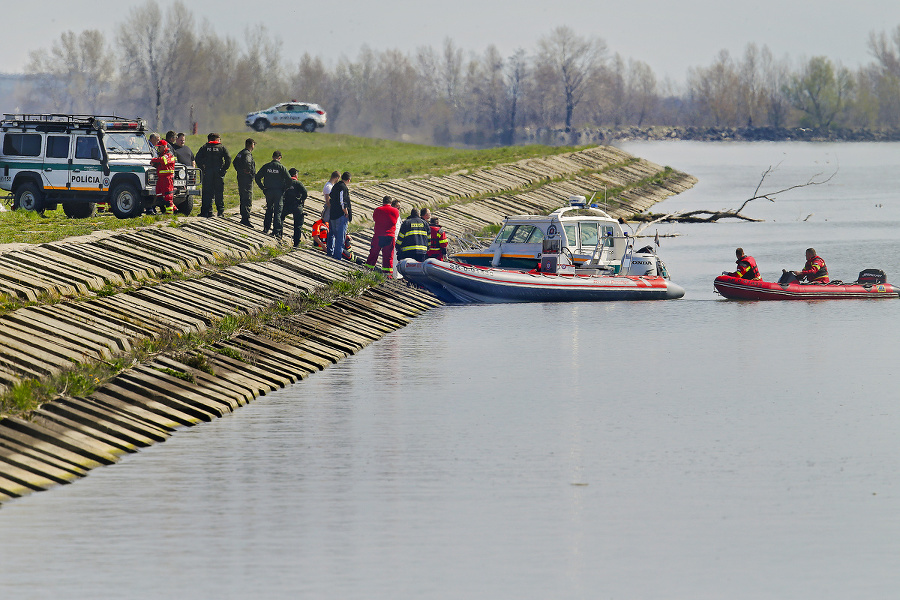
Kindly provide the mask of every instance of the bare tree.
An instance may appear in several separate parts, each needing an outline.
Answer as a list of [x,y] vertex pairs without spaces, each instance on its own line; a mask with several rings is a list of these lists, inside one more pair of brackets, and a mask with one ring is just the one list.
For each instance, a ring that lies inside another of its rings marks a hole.
[[698,122],[719,127],[735,125],[738,121],[739,77],[733,61],[727,50],[721,50],[710,67],[704,68],[700,67],[689,70],[688,81],[689,96],[696,109]]
[[566,131],[571,131],[574,112],[583,97],[586,84],[594,74],[605,58],[606,43],[599,39],[590,39],[579,36],[568,26],[556,27],[549,35],[539,39],[537,61],[540,66],[555,75],[562,89],[564,101]]
[[57,112],[76,113],[94,113],[109,110],[110,93],[114,79],[115,66],[102,33],[97,30],[86,30],[77,35],[71,31],[64,32],[49,50],[32,51],[26,72],[35,74],[34,87],[50,100],[50,110]]
[[508,107],[508,129],[505,143],[512,145],[515,140],[515,132],[517,125],[518,104],[524,90],[525,81],[528,75],[528,65],[526,55],[524,49],[518,49],[508,60],[506,64],[507,95],[509,100]]
[[633,122],[639,127],[643,126],[644,121],[655,109],[658,99],[656,88],[657,84],[655,75],[649,65],[641,61],[629,61],[628,82],[628,96]]
[[439,65],[439,71],[446,96],[446,100],[454,107],[459,106],[459,100],[460,84],[462,77],[462,67],[463,61],[462,50],[457,47],[451,38],[447,37],[444,41],[443,47],[443,51]]
[[120,97],[130,101],[140,111],[151,110],[153,127],[158,129],[161,125],[164,71],[166,67],[165,56],[170,39],[166,36],[163,15],[158,4],[148,0],[143,5],[134,7],[128,12],[128,19],[118,31],[117,41],[122,59],[120,70]]

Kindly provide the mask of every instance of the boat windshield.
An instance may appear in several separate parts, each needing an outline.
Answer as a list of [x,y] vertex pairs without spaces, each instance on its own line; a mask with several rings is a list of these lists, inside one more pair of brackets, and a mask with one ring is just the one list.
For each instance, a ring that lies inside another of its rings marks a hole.
[[537,227],[530,225],[519,225],[516,229],[510,236],[508,240],[509,243],[538,243],[542,242],[544,236],[542,231]]
[[568,223],[564,225],[564,229],[567,240],[567,246],[572,247],[576,247],[578,239],[577,234],[577,225],[574,223]]
[[582,222],[580,225],[580,235],[581,247],[592,247],[597,245],[598,241],[598,223],[594,222]]
[[510,236],[517,226],[515,225],[506,225],[500,232],[496,239],[496,242],[506,242]]
[[524,224],[519,225],[508,225],[503,228],[496,239],[497,243],[541,243],[544,238],[544,232],[539,228],[532,225]]

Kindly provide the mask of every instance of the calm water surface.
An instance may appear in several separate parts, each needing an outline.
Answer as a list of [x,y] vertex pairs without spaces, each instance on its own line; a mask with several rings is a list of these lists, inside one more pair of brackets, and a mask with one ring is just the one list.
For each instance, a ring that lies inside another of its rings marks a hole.
[[830,184],[798,189],[771,202],[757,200],[744,211],[767,222],[661,226],[663,258],[688,295],[672,302],[442,307],[340,364],[212,423],[181,431],[174,438],[75,483],[10,503],[0,509],[0,597],[31,598],[625,598],[629,599],[896,598],[900,583],[900,395],[897,388],[898,301],[749,303],[723,301],[711,290],[714,275],[733,268],[733,248],[739,244],[756,257],[766,279],[802,266],[804,248],[814,244],[834,277],[851,280],[864,267],[879,267],[900,282],[898,145],[726,144],[627,144],[625,150],[699,176],[698,187],[657,207],[661,211],[734,207],[752,194],[765,167],[780,163],[769,189],[805,181],[817,172],[839,169]]

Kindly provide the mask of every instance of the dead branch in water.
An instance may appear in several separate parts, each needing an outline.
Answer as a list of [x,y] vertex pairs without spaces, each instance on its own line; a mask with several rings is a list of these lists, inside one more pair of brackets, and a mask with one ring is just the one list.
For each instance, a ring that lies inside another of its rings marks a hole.
[[823,173],[817,173],[810,177],[807,182],[788,186],[772,192],[760,193],[760,190],[766,179],[780,164],[775,166],[769,166],[762,174],[753,196],[747,199],[736,209],[725,209],[716,211],[706,210],[697,210],[671,213],[663,215],[651,213],[640,214],[632,217],[632,220],[645,223],[638,231],[653,223],[662,222],[687,223],[706,223],[715,222],[721,219],[731,218],[751,222],[762,222],[762,219],[756,219],[742,214],[743,209],[752,201],[764,199],[774,202],[777,196],[795,189],[811,186],[820,185],[830,182],[837,173],[839,168],[823,179],[821,179]]

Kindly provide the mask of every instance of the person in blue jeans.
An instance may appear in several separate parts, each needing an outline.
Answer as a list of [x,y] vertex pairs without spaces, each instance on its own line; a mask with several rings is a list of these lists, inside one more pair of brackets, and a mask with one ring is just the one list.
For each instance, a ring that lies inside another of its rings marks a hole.
[[[352,208],[348,186],[352,175],[348,172],[344,172],[338,182],[334,184],[329,195],[329,233],[336,240],[345,240],[349,224],[352,220]],[[333,258],[341,260],[343,251],[343,245],[336,242],[329,248],[330,254]]]

